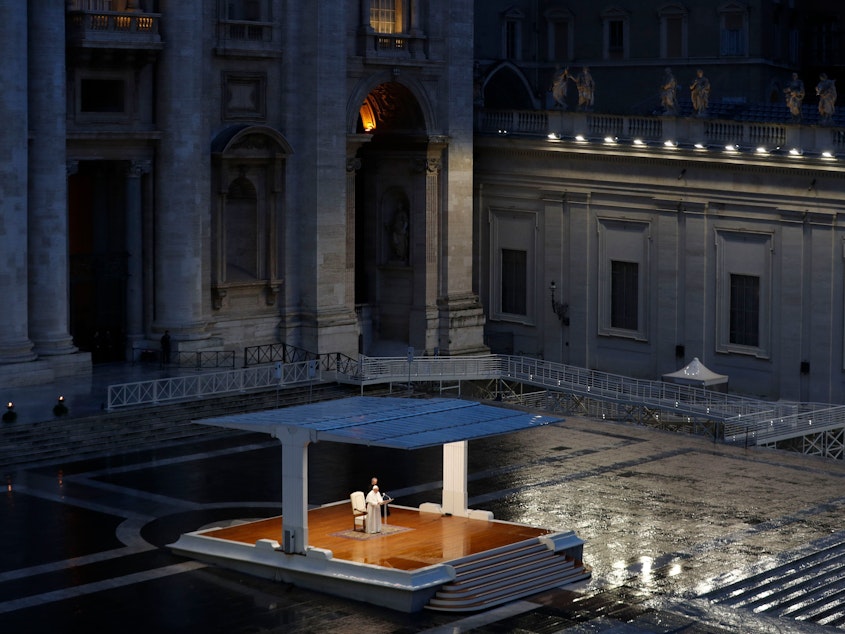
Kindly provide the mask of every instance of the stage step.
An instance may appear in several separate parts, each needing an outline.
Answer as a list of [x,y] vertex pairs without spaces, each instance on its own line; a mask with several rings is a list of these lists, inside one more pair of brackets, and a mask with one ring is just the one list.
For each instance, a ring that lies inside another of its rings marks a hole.
[[475,611],[486,609],[554,588],[573,583],[589,578],[591,573],[587,567],[562,553],[556,553],[538,539],[532,539],[489,553],[478,554],[452,564],[456,571],[456,577],[453,582],[442,586],[426,607],[431,610],[460,612]]

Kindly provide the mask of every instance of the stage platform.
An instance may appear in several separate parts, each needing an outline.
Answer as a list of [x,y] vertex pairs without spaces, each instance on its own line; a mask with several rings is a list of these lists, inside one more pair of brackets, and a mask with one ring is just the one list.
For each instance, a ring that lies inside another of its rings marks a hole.
[[[423,511],[394,504],[381,533],[371,534],[354,530],[350,501],[347,500],[308,510],[308,546],[304,555],[287,552],[295,550],[294,545],[284,544],[282,517],[235,522],[225,526],[204,527],[181,536],[170,548],[178,554],[270,579],[409,612],[432,606],[430,602],[444,586],[455,583],[458,569],[490,560],[501,578],[507,577],[508,559],[525,558],[525,548],[543,551],[533,565],[546,567],[550,557],[556,566],[581,567],[576,581],[590,576],[581,561],[583,542],[572,532],[533,527],[487,519],[453,516],[436,512],[436,506]],[[521,563],[521,574],[532,580],[523,595],[542,591],[542,573],[532,573]],[[476,602],[463,599],[447,604],[466,611],[481,609]],[[484,603],[485,608],[513,600],[509,593],[500,593]]]

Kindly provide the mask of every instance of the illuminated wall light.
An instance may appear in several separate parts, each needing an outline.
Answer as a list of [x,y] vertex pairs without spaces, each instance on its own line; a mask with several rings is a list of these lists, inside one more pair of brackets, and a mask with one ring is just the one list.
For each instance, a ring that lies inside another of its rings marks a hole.
[[550,132],[548,135],[548,139],[551,140],[560,140],[561,136],[559,133],[554,132]]
[[575,140],[579,142],[586,142],[586,138],[583,135],[579,134],[575,136]]
[[725,146],[725,151],[730,152],[737,152],[739,147],[738,145],[734,144],[729,144]]
[[791,148],[789,151],[789,155],[794,156],[800,156],[804,153],[801,149],[797,148]]
[[697,149],[701,150],[706,149],[706,146],[702,143],[695,143],[694,146]]
[[608,136],[604,137],[604,143],[615,144],[618,140],[618,138],[613,136]]
[[768,150],[765,146],[760,146],[756,148],[756,153],[761,154],[768,154]]
[[639,138],[635,138],[633,141],[633,144],[639,146],[645,145],[644,141],[643,140]]
[[835,155],[830,151],[823,151],[821,154],[822,157],[826,159],[834,159]]
[[664,146],[668,148],[676,148],[678,145],[676,141],[672,140],[667,140],[664,142]]

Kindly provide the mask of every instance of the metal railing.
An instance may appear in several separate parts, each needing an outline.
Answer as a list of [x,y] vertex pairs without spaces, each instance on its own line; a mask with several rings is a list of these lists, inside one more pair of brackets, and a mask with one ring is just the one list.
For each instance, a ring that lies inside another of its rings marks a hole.
[[197,369],[220,368],[235,368],[235,351],[180,351],[175,353],[171,357],[171,365],[175,365],[181,368],[193,368]]
[[112,410],[116,408],[194,399],[248,391],[300,385],[324,380],[318,364],[310,361],[277,365],[264,365],[248,368],[143,381],[108,386],[107,401],[107,409]]
[[338,369],[343,373],[348,373],[350,367],[355,367],[358,361],[341,353],[316,353],[284,343],[251,346],[244,348],[243,366],[248,367],[270,363],[294,363],[304,361],[317,361],[319,365],[324,371],[333,372]]
[[[459,383],[465,381],[495,380],[536,386],[550,393],[560,393],[611,404],[647,408],[670,418],[711,422],[724,442],[769,445],[784,440],[845,428],[845,406],[838,405],[768,402],[691,386],[652,380],[639,379],[527,357],[500,355],[445,357],[361,357],[356,360],[338,353],[320,355],[283,344],[246,348],[245,359],[257,365],[237,370],[109,386],[108,409],[122,407],[307,383],[313,381],[334,381],[362,386],[389,383]],[[535,394],[538,405],[543,399]]]

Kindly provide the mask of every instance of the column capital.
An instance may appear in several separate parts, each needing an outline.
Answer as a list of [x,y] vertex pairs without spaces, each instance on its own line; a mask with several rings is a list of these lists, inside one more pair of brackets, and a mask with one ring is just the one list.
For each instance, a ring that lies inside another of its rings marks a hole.
[[152,167],[152,160],[142,159],[144,160],[134,160],[130,161],[126,171],[127,177],[134,178],[138,178],[145,174],[151,173]]
[[351,158],[347,158],[346,163],[346,172],[356,172],[361,169],[362,165],[361,159],[356,157]]

